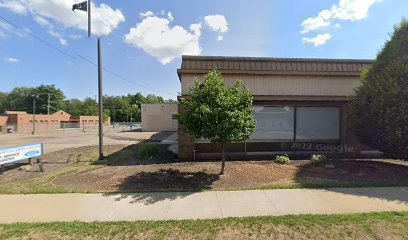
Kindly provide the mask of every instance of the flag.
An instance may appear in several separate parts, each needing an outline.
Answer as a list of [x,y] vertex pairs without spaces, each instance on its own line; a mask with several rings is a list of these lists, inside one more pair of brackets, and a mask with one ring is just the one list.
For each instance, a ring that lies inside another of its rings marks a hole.
[[77,8],[77,10],[86,11],[88,10],[87,1],[86,1],[79,3],[75,4],[72,6],[72,10],[75,11]]

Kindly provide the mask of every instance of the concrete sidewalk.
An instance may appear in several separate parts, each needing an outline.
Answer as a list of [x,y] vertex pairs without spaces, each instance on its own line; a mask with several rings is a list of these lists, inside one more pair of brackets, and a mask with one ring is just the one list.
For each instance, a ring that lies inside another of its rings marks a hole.
[[0,207],[1,205],[0,223],[32,222],[67,221],[94,221],[145,220],[188,219],[203,219],[233,217],[298,214],[323,214],[380,211],[408,211],[408,187],[397,187],[393,188],[350,188],[318,189],[292,189],[270,190],[232,191],[212,191],[196,193],[148,193],[126,194],[82,194],[22,195],[0,195]]

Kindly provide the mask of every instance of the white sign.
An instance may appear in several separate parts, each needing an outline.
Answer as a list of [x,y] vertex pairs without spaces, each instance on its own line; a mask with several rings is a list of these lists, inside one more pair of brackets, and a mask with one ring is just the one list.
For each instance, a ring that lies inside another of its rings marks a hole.
[[5,148],[0,148],[0,165],[2,165],[19,161],[27,159],[34,158],[42,156],[43,151],[43,147],[42,143],[37,143],[35,144],[31,144],[27,145],[17,146]]

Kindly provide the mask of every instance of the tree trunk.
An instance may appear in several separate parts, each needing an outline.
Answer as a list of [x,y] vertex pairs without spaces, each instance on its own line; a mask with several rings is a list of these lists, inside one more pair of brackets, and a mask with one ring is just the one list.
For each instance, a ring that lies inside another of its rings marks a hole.
[[221,146],[222,163],[222,165],[220,175],[223,175],[224,174],[225,162],[225,146],[223,143]]

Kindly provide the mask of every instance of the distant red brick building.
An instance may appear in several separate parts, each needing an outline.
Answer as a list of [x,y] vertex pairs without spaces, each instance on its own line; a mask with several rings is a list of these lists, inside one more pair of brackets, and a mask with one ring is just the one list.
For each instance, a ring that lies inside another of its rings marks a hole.
[[[13,127],[14,131],[25,132],[33,130],[34,122],[35,124],[35,130],[38,131],[66,128],[79,128],[85,126],[97,125],[99,122],[98,116],[73,116],[68,113],[61,110],[49,115],[41,114],[29,114],[24,111],[5,111],[5,116],[0,116],[0,129],[2,126],[3,130],[5,126]],[[104,124],[110,125],[110,117]]]
[[5,128],[7,123],[8,117],[6,116],[0,116],[0,133],[5,132]]

